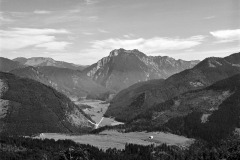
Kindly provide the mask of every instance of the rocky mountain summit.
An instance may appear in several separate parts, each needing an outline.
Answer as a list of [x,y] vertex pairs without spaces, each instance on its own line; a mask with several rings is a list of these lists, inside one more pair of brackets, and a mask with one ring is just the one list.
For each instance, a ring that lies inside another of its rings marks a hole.
[[153,79],[163,79],[167,78],[172,75],[181,71],[191,68],[196,65],[200,61],[192,61],[176,60],[170,57],[164,56],[148,56],[141,52],[135,49],[133,50],[117,49],[110,52],[109,56],[103,58],[96,63],[88,67],[83,71],[95,81],[100,84],[112,90],[119,91],[130,86],[130,85],[134,84],[138,82],[145,81]]

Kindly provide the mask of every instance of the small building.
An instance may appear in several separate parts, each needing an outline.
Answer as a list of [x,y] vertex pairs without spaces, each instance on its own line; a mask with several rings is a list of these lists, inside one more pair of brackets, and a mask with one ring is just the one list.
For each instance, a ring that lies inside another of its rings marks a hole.
[[38,136],[42,139],[46,138],[45,137],[44,133],[42,133]]

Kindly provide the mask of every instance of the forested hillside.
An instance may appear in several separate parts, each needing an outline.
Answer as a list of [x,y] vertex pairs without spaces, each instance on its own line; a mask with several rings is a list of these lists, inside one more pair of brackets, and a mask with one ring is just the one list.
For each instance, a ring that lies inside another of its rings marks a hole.
[[41,160],[45,159],[58,160],[113,160],[197,160],[217,160],[221,159],[232,160],[236,160],[240,158],[240,140],[234,134],[226,140],[219,142],[220,146],[215,146],[202,141],[196,141],[190,148],[186,149],[180,148],[177,146],[168,146],[165,144],[158,146],[143,146],[131,144],[126,144],[125,149],[121,150],[114,149],[108,149],[105,151],[89,145],[78,144],[72,141],[68,140],[60,140],[56,141],[52,139],[43,139],[45,140],[20,137],[6,137],[4,136],[0,137],[0,160]]

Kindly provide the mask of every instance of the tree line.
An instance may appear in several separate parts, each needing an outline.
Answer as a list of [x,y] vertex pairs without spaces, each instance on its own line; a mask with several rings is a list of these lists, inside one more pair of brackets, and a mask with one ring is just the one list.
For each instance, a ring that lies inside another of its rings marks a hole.
[[0,159],[3,160],[216,160],[221,159],[234,160],[240,158],[240,141],[239,136],[233,135],[228,138],[220,142],[219,145],[214,145],[207,143],[204,141],[198,140],[188,148],[182,148],[178,146],[172,146],[164,144],[157,146],[153,145],[145,146],[134,144],[126,144],[124,149],[120,150],[115,148],[111,148],[104,150],[98,148],[91,145],[82,144],[76,143],[70,140],[58,140],[56,141],[52,139],[35,139],[16,136],[8,137],[10,136],[0,136]]

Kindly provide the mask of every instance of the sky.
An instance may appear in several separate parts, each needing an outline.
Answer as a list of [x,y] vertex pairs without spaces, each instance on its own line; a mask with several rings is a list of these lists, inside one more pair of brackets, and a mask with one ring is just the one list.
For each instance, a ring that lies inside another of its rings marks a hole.
[[138,49],[147,55],[156,56],[169,56],[178,59],[190,60],[203,59],[207,57],[223,57],[240,51],[240,0],[0,0],[0,56],[12,59],[18,57],[50,57],[56,60],[64,61],[84,65],[89,65],[94,63],[103,57],[108,56],[111,50],[120,48],[129,49]]

